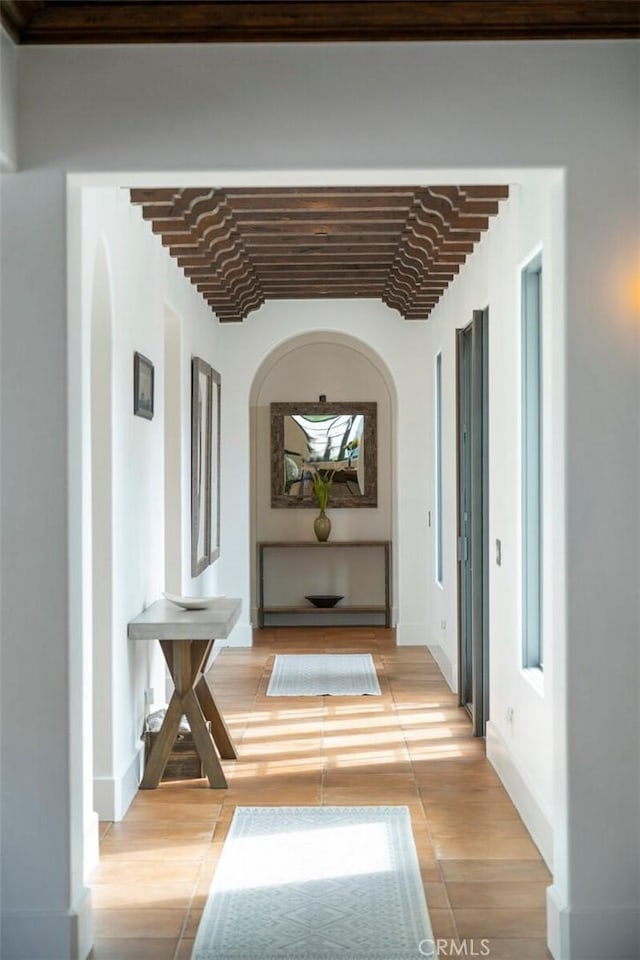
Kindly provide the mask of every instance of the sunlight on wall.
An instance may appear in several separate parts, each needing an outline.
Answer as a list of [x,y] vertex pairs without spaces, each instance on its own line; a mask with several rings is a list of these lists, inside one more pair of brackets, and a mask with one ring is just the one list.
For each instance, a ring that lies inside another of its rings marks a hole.
[[607,276],[605,294],[615,305],[620,322],[625,329],[630,322],[633,328],[640,328],[640,249],[634,249],[622,254],[623,244],[620,248],[621,255],[613,262]]
[[627,308],[631,310],[634,321],[640,325],[640,264],[625,280],[623,287],[623,297]]

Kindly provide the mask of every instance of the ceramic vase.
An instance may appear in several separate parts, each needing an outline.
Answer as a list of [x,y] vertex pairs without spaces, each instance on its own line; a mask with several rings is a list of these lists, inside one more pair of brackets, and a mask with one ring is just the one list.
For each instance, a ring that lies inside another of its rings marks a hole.
[[323,542],[328,540],[331,529],[331,519],[326,515],[324,510],[321,510],[319,515],[314,519],[314,531],[318,541]]

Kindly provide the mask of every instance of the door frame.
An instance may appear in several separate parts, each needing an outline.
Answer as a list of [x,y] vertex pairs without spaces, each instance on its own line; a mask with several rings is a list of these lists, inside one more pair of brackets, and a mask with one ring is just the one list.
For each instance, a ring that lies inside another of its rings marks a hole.
[[[456,498],[458,641],[458,683],[459,703],[470,713],[474,736],[484,736],[489,715],[489,533],[488,515],[489,505],[488,436],[488,335],[489,311],[487,307],[481,310],[474,310],[471,322],[456,331],[456,421],[457,493]],[[470,407],[469,428],[469,488],[471,513],[469,530],[465,532],[462,508],[465,463],[463,457],[463,405],[466,400]],[[469,551],[470,566],[469,603],[471,634],[471,663],[467,661],[465,594],[465,548]],[[471,701],[466,699],[470,671]],[[465,361],[465,350],[470,350],[467,367]]]

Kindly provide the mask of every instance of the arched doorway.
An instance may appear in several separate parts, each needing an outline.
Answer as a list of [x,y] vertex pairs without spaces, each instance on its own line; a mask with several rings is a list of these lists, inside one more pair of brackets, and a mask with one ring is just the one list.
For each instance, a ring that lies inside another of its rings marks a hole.
[[[334,515],[336,540],[389,540],[393,544],[396,521],[395,472],[395,386],[387,366],[380,356],[366,344],[354,337],[336,332],[312,331],[285,341],[270,352],[256,371],[250,391],[251,437],[251,518],[252,556],[255,556],[255,543],[266,540],[303,540],[309,537],[311,517],[308,510],[272,510],[269,493],[271,463],[270,446],[270,403],[279,401],[317,400],[322,394],[332,401],[373,401],[377,404],[378,442],[378,507],[373,510],[365,508],[342,508]],[[252,621],[257,623],[255,571],[252,580]]]

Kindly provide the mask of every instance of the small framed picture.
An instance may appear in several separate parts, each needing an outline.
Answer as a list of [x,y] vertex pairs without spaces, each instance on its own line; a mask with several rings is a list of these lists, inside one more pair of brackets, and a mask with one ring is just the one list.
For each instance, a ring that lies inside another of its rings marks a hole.
[[135,351],[134,356],[134,400],[133,411],[135,415],[151,420],[154,412],[154,365],[149,359]]

